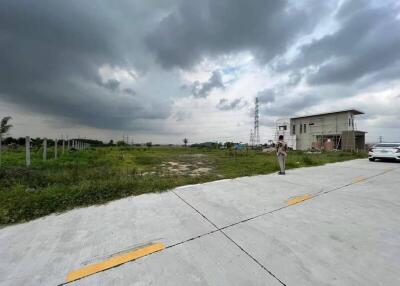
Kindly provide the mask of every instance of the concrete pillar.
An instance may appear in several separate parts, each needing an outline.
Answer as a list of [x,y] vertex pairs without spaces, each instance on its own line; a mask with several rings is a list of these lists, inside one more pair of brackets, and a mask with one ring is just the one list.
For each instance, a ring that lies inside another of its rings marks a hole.
[[70,140],[67,139],[67,150],[70,150]]
[[62,139],[62,154],[64,154],[65,150],[65,141],[66,140]]
[[27,135],[25,139],[26,155],[26,165],[28,168],[31,164],[30,149],[30,137],[28,136]]
[[43,161],[46,161],[47,159],[47,138],[44,138],[43,141]]
[[54,158],[57,159],[58,155],[58,141],[56,138],[54,141]]

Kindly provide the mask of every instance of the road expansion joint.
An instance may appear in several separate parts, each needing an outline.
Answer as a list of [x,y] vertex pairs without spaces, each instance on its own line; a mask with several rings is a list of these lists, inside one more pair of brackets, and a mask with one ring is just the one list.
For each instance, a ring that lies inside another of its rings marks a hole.
[[200,236],[196,238],[190,239],[181,243],[175,244],[178,245],[188,241],[193,240],[198,238],[215,232],[219,232],[222,234],[230,241],[235,245],[252,260],[257,264],[265,271],[270,275],[276,279],[281,285],[285,286],[287,285],[283,282],[254,257],[241,246],[230,237],[220,228],[213,222],[209,219],[202,213],[193,206],[188,202],[176,193],[176,192],[172,191],[175,195],[199,214],[212,225],[212,226],[216,228],[215,230],[209,233]]

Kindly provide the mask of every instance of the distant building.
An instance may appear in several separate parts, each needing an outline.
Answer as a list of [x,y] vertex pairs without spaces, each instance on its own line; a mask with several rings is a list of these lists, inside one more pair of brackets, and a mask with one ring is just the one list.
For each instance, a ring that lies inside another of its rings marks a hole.
[[276,125],[275,140],[280,135],[284,135],[285,140],[291,148],[301,150],[309,150],[313,149],[322,150],[334,150],[332,149],[351,151],[364,150],[365,146],[365,131],[358,131],[354,118],[357,115],[364,114],[363,112],[353,109],[346,110],[319,114],[277,120]]
[[295,150],[296,150],[296,134],[292,134],[291,131],[292,130],[291,125],[291,119],[289,118],[281,118],[283,119],[278,119],[276,122],[275,141],[276,143],[278,140],[280,135],[284,135],[284,139],[287,143],[289,148]]

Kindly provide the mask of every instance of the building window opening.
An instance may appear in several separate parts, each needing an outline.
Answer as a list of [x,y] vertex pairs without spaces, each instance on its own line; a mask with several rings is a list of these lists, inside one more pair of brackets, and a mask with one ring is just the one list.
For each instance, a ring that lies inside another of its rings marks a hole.
[[282,131],[286,131],[287,130],[287,126],[285,125],[281,126],[279,126],[279,130]]
[[306,124],[304,124],[304,133],[306,133]]
[[292,128],[292,134],[295,135],[296,133],[296,125],[293,125]]
[[302,126],[304,125],[300,124],[300,133],[302,133]]

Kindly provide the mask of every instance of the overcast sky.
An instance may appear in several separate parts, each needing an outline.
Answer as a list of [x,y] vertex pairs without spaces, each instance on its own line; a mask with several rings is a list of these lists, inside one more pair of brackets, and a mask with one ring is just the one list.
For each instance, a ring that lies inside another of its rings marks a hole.
[[260,134],[263,142],[273,138],[273,125],[276,118],[355,108],[365,112],[357,121],[357,129],[367,131],[367,142],[375,142],[380,135],[387,141],[400,140],[400,6],[398,1],[333,1],[201,0],[157,0],[81,1],[32,0],[28,1],[2,0],[0,4],[0,117],[12,115],[14,127],[11,136],[87,137],[105,140],[122,138],[124,133],[137,142],[178,143],[186,136],[190,142],[215,141],[248,141],[253,122],[254,98],[260,97]]

